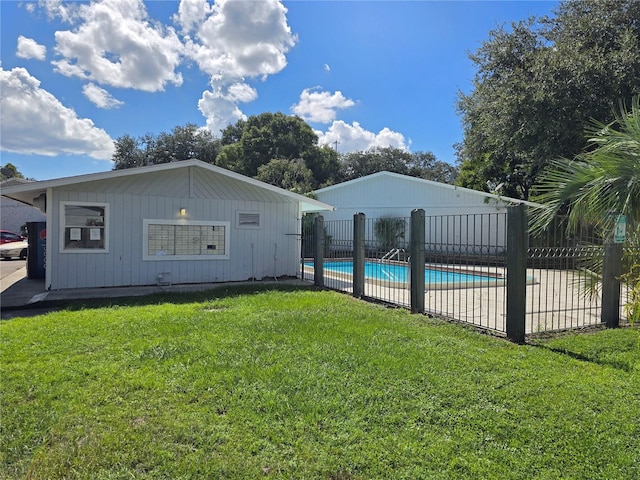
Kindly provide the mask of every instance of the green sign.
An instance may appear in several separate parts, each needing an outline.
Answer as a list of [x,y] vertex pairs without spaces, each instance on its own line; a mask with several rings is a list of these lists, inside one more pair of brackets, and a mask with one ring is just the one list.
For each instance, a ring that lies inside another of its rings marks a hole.
[[624,243],[626,235],[626,215],[619,215],[616,220],[614,232],[614,243]]

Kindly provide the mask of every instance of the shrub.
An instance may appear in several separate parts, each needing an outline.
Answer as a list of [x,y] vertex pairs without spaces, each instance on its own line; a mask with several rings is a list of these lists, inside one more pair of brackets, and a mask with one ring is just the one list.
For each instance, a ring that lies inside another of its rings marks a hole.
[[374,234],[382,249],[387,250],[399,247],[399,244],[404,242],[405,236],[405,230],[406,226],[404,218],[378,218],[374,224]]

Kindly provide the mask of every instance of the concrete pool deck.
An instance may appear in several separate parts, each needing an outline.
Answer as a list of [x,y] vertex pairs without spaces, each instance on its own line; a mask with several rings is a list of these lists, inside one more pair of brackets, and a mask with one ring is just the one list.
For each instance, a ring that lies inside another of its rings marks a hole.
[[[531,334],[601,325],[601,300],[599,294],[587,299],[580,291],[578,273],[570,271],[561,270],[527,269],[525,333]],[[460,285],[434,288],[427,283],[425,290],[425,313],[435,316],[462,322],[500,333],[506,333],[506,281],[499,284],[467,284],[465,288]],[[410,292],[407,284],[395,285],[390,282],[377,282],[365,279],[364,293],[366,297],[405,307],[410,307]],[[325,287],[352,293],[352,285],[350,277],[325,270]],[[501,267],[464,267],[480,272],[490,272],[506,277],[506,270]],[[313,268],[305,267],[305,279],[313,281]]]

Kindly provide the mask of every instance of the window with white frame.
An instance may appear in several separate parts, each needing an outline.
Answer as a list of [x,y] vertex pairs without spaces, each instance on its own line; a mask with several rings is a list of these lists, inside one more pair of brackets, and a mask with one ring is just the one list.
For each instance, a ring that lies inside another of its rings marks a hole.
[[104,203],[86,202],[61,202],[60,222],[61,226],[61,236],[60,249],[61,253],[108,253],[109,241],[108,229],[109,221],[109,205]]
[[228,259],[230,244],[229,240],[230,232],[230,222],[202,221],[167,220],[160,220],[144,219],[143,224],[143,260],[211,260]]

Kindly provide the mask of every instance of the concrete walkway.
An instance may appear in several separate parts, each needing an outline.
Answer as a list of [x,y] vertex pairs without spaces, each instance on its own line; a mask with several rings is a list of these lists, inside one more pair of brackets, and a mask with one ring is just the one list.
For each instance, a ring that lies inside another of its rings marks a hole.
[[159,293],[190,292],[196,292],[220,288],[231,285],[279,284],[296,285],[309,285],[309,282],[298,279],[275,280],[271,279],[253,282],[211,283],[174,285],[166,286],[150,286],[68,289],[52,291],[46,291],[43,280],[26,278],[26,266],[2,279],[0,286],[0,318],[5,319],[21,316],[27,316],[57,309],[74,301],[80,301],[144,296]]

